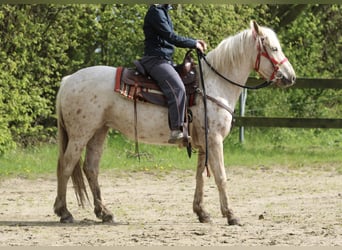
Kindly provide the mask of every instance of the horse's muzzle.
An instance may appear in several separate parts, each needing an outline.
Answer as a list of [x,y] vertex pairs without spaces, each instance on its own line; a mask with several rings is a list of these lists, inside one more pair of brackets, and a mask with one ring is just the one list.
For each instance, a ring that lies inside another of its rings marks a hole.
[[292,76],[288,78],[284,76],[283,75],[282,80],[285,85],[293,86],[291,85],[295,84],[296,78],[296,76]]
[[294,70],[292,66],[288,60],[283,60],[284,63],[277,68],[278,67],[275,68],[276,72],[272,74],[274,74],[274,81],[275,81],[277,86],[285,88],[289,87],[295,84],[296,79],[296,75]]
[[286,88],[291,86],[295,84],[296,78],[296,76],[294,75],[287,76],[283,75],[280,71],[278,71],[275,80],[275,82],[278,87],[281,87]]

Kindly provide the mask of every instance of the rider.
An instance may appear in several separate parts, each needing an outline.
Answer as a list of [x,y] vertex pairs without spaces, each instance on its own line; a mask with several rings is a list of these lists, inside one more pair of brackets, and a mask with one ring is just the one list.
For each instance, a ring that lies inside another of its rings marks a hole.
[[143,30],[145,37],[144,55],[140,61],[149,75],[157,82],[167,99],[169,112],[169,125],[171,133],[168,143],[178,143],[183,141],[184,136],[182,131],[184,120],[186,100],[185,87],[180,77],[173,66],[173,61],[174,47],[191,48],[197,48],[203,53],[207,46],[203,40],[197,40],[190,38],[180,36],[174,33],[173,25],[168,12],[172,8],[170,4],[154,4],[149,7],[144,20]]

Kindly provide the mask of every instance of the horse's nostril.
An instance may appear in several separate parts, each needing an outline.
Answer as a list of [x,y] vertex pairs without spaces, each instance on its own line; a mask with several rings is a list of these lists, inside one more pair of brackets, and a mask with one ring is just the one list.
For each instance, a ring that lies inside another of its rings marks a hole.
[[294,76],[288,78],[287,79],[284,75],[282,79],[288,83],[290,84],[294,84],[296,80],[296,77]]

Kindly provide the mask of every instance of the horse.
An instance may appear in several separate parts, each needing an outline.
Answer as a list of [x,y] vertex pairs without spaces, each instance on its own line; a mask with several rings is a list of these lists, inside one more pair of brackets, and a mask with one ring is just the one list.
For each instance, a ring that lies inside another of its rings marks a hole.
[[[252,20],[248,28],[224,39],[213,49],[207,53],[201,62],[206,92],[211,98],[207,103],[207,122],[209,129],[205,140],[205,128],[203,100],[198,98],[196,105],[190,108],[192,112],[191,135],[191,143],[198,152],[198,158],[196,174],[196,184],[193,203],[193,211],[197,215],[199,222],[206,223],[211,222],[211,218],[204,205],[204,188],[206,149],[207,147],[208,166],[218,188],[221,213],[227,220],[228,225],[241,225],[239,217],[235,215],[228,201],[227,178],[224,165],[223,148],[223,140],[230,132],[233,115],[226,106],[233,110],[243,89],[226,81],[221,76],[228,78],[245,86],[249,75],[254,70],[267,80],[279,87],[288,87],[294,84],[296,78],[294,70],[291,64],[284,54],[277,36],[273,30],[267,27],[259,26],[256,21]],[[57,167],[57,194],[54,204],[54,211],[62,223],[72,223],[74,218],[67,208],[66,197],[68,179],[72,179],[77,199],[82,206],[88,197],[82,169],[87,179],[93,196],[94,212],[97,218],[105,222],[114,222],[114,216],[103,203],[98,179],[99,171],[99,163],[108,130],[112,128],[121,133],[129,139],[134,140],[134,102],[113,91],[117,68],[110,66],[93,66],[81,69],[70,75],[63,77],[57,94],[56,101],[59,153]],[[135,104],[137,109],[137,124],[139,141],[149,144],[167,145],[169,132],[168,123],[168,111],[165,107],[139,101]],[[82,162],[82,151],[87,150]]]

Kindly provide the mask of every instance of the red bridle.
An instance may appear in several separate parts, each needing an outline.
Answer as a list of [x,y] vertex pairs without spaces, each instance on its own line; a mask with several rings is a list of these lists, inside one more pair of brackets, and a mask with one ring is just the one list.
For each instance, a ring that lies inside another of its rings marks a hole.
[[276,78],[276,75],[281,65],[288,61],[288,60],[286,57],[282,60],[279,62],[273,57],[270,56],[266,49],[262,39],[264,39],[261,37],[256,35],[254,31],[253,33],[253,37],[254,35],[255,40],[258,40],[257,48],[258,50],[258,54],[256,59],[254,68],[257,73],[261,74],[259,71],[260,66],[261,56],[263,56],[268,59],[271,63],[274,69],[274,70],[270,78],[270,82],[271,81]]

